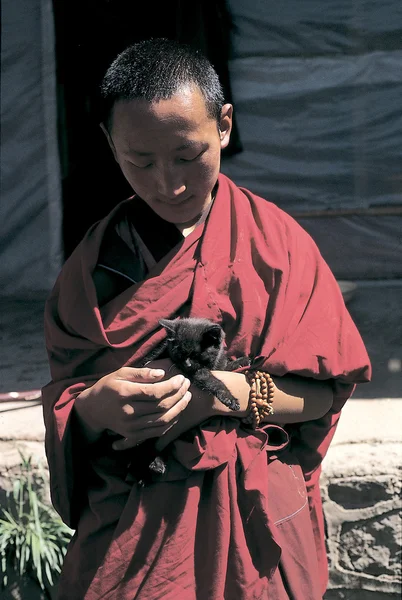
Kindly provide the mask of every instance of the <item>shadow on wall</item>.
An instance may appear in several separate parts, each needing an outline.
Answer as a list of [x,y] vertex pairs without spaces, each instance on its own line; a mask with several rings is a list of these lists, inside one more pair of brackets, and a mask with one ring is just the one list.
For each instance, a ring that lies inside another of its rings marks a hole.
[[373,370],[373,375],[371,383],[358,386],[353,397],[356,399],[361,398],[402,398],[402,281],[389,282],[385,281],[377,281],[375,282],[359,282],[353,296],[347,304],[349,311],[361,334],[372,362]]

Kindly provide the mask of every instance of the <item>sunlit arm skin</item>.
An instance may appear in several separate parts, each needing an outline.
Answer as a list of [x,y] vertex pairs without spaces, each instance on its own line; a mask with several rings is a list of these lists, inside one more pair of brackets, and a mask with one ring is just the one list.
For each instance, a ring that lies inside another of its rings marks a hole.
[[[273,404],[275,412],[263,421],[279,424],[288,424],[318,419],[324,415],[330,410],[333,400],[333,392],[330,382],[314,380],[291,375],[287,375],[283,377],[273,377],[275,388]],[[249,398],[250,387],[244,374],[221,371],[214,371],[213,374],[224,383],[240,404],[240,411],[231,410],[214,397],[191,386],[192,400],[181,414],[176,424],[159,439],[157,445],[160,450],[181,434],[212,416],[228,416],[242,418],[248,414]]]
[[[333,391],[330,382],[304,378],[294,375],[287,375],[283,377],[272,377],[275,387],[273,402],[274,414],[267,417],[263,421],[279,424],[288,424],[313,420],[320,418],[330,410],[333,400]],[[231,414],[242,418],[247,415],[248,409],[250,388],[244,374],[220,371],[213,374],[220,379],[238,400],[240,404],[240,410],[235,413],[214,397],[213,401],[213,410],[218,414]]]

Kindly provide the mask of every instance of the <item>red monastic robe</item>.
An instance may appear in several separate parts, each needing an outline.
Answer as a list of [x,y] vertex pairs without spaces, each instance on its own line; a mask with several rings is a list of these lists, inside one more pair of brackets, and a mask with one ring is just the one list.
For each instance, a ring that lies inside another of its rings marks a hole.
[[[321,462],[332,439],[341,410],[356,383],[370,380],[370,365],[365,348],[345,305],[338,285],[309,235],[289,216],[274,205],[238,187],[221,174],[217,196],[206,222],[199,226],[151,269],[145,280],[129,287],[100,310],[92,277],[107,226],[135,209],[136,196],[120,204],[109,216],[91,228],[64,267],[47,304],[45,322],[52,381],[42,390],[53,505],[76,533],[70,545],[60,583],[60,599],[173,600],[286,600],[317,600],[323,596],[327,577],[322,511],[318,482]],[[164,337],[157,320],[179,316],[203,316],[223,325],[230,357],[259,356],[259,366],[277,377],[289,373],[333,382],[334,400],[332,409],[321,419],[283,428],[271,426],[253,432],[233,417],[213,418],[172,444],[166,477],[142,489],[127,474],[127,456],[98,444],[88,448],[82,443],[73,412],[75,396],[103,376],[123,366],[137,366]]]

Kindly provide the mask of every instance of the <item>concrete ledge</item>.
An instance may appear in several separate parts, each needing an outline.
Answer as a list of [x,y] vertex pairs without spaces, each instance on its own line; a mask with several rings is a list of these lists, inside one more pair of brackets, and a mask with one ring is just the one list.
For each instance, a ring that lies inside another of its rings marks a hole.
[[45,429],[43,419],[43,410],[41,401],[16,401],[0,404],[0,441],[26,440],[43,442],[45,438]]
[[[402,434],[402,398],[374,400],[351,400],[346,404],[333,442],[323,465],[322,487],[323,503],[328,536],[327,540],[330,571],[330,583],[324,600],[400,600],[402,591],[401,580],[401,536]],[[0,412],[0,491],[9,488],[20,462],[18,448],[26,455],[33,455],[34,464],[44,464],[44,431],[41,406],[17,402],[8,405],[6,410]]]
[[325,600],[383,600],[400,599],[402,591],[401,580],[401,552],[402,534],[401,530],[402,440],[402,401],[398,399],[386,400],[352,401],[346,405],[332,445],[323,464],[323,475],[321,483],[325,518],[327,529],[327,539],[330,573],[330,581]]

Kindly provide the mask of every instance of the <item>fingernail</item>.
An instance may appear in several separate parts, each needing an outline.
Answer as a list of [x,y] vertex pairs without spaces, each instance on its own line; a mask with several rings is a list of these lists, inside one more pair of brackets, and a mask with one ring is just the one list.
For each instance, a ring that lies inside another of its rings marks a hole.
[[178,375],[177,377],[176,375],[175,383],[177,383],[177,385],[181,386],[184,382],[185,379],[183,375]]
[[163,376],[165,373],[165,371],[161,369],[152,369],[151,374],[155,377]]
[[186,377],[184,381],[187,386],[190,386],[191,383],[189,379],[187,378]]
[[187,401],[191,401],[190,400],[192,396],[191,392],[189,391],[187,391],[183,397],[183,400]]

